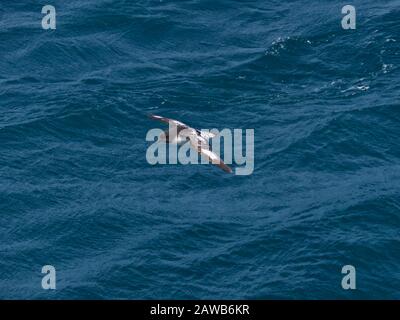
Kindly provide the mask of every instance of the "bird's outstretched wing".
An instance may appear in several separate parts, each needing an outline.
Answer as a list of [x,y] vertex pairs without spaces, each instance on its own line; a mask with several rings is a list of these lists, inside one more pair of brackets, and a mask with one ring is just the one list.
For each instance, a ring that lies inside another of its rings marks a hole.
[[208,131],[209,132],[198,130],[195,131],[199,134],[197,135],[199,135],[204,138],[204,139],[209,140],[217,136],[215,134]]
[[187,125],[179,121],[172,119],[159,116],[150,114],[149,117],[150,118],[154,120],[156,120],[169,124],[170,126],[174,126],[180,128],[180,129],[189,128]]
[[197,136],[190,135],[190,142],[193,147],[201,154],[207,157],[211,162],[219,167],[226,172],[231,173],[232,173],[232,169],[223,162],[215,153],[210,150],[209,151],[209,147],[208,143],[205,143],[197,138]]

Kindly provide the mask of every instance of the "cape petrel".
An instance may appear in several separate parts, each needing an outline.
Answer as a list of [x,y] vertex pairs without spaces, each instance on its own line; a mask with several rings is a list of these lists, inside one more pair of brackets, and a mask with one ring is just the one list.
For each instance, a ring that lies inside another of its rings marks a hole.
[[192,147],[196,149],[198,153],[203,155],[216,165],[226,172],[232,173],[232,169],[228,166],[220,159],[218,155],[211,151],[209,145],[208,140],[216,136],[215,134],[208,132],[201,131],[191,127],[179,121],[155,115],[148,115],[151,119],[160,121],[165,123],[169,125],[169,129],[164,131],[160,136],[160,140],[167,143],[176,144],[181,144],[190,141]]

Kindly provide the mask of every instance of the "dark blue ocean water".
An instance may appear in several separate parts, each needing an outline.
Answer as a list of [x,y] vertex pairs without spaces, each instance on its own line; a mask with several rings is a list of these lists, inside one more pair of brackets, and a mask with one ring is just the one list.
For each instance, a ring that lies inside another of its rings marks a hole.
[[[330,299],[400,299],[400,1],[350,1],[357,9],[357,30],[342,30],[341,9],[348,1],[259,1],[207,0],[175,1],[48,0],[57,10],[57,30],[42,30],[42,1],[0,1],[0,298],[45,299],[241,298]],[[146,118],[148,112],[171,117],[199,128],[253,128],[255,132],[255,172],[248,176],[229,175],[210,165],[151,165],[146,162],[146,132],[161,125]],[[42,290],[41,267],[50,264],[57,269],[57,290]],[[342,290],[342,266],[350,264],[356,268],[357,290]]]

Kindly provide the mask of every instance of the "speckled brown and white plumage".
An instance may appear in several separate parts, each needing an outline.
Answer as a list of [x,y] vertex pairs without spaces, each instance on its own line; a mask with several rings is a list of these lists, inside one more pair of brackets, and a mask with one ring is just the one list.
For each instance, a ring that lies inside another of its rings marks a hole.
[[160,121],[165,123],[169,125],[170,129],[163,132],[160,137],[160,140],[170,143],[180,144],[185,142],[190,141],[191,145],[201,154],[208,158],[211,162],[219,167],[226,172],[232,173],[232,169],[223,162],[218,156],[218,155],[211,151],[209,145],[208,140],[216,135],[208,132],[203,132],[199,130],[193,128],[181,122],[176,120],[155,115],[148,115],[151,119]]

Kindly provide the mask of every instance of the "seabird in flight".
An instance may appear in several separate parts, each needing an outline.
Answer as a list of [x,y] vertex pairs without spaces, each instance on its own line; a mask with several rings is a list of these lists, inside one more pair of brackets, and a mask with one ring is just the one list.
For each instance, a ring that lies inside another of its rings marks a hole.
[[225,171],[225,172],[232,173],[232,169],[223,162],[215,153],[210,150],[208,140],[216,136],[210,132],[206,132],[195,129],[179,121],[155,115],[148,115],[151,119],[160,121],[169,124],[170,129],[163,132],[160,136],[160,140],[166,142],[166,143],[181,144],[189,140],[192,146],[201,154],[208,158],[211,162],[219,167]]

